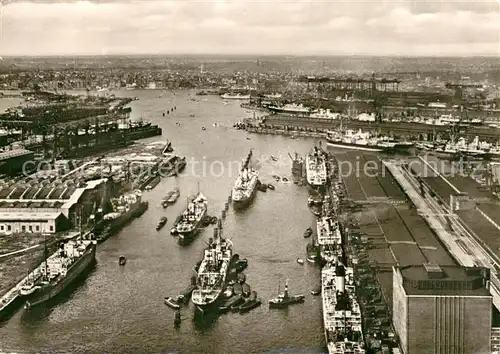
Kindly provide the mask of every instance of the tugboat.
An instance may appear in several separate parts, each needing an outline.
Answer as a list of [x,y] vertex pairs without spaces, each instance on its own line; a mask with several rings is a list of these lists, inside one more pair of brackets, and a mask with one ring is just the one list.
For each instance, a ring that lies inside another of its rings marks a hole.
[[288,306],[296,303],[300,303],[304,302],[306,296],[302,295],[294,295],[290,296],[288,292],[288,280],[285,285],[285,289],[283,293],[280,293],[278,289],[278,295],[274,298],[269,300],[269,307],[272,308],[284,308]]
[[124,255],[121,255],[119,258],[119,265],[123,266],[124,265],[126,264],[126,259]]
[[157,227],[156,225],[156,230],[158,231],[162,228],[164,227],[168,220],[167,217],[162,217],[159,221]]
[[306,229],[304,233],[303,237],[306,238],[310,237],[312,235],[313,231],[311,227],[310,227]]

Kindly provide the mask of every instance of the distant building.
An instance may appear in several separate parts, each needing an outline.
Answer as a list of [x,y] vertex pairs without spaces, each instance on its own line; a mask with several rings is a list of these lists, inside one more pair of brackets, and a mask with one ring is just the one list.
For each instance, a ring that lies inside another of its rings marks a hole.
[[421,266],[393,267],[393,323],[400,340],[402,351],[406,354],[438,354],[451,353],[455,354],[486,353],[491,353],[492,311],[492,297],[489,291],[489,269],[477,267],[448,266],[442,267],[436,265],[426,264]]

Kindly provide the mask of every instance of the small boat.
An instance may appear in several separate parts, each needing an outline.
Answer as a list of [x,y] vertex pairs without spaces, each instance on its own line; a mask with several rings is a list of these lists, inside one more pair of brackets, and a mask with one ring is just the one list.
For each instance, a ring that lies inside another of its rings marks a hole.
[[275,186],[271,184],[267,184],[267,188],[271,190],[275,190]]
[[258,190],[262,192],[266,192],[267,190],[267,185],[265,184],[259,184],[257,188],[258,188]]
[[167,204],[174,204],[178,199],[180,195],[180,191],[179,188],[175,188],[172,192],[172,193],[167,200],[166,199]]
[[157,232],[158,231],[162,228],[164,227],[168,220],[167,217],[162,217],[159,221],[156,227]]
[[244,313],[249,311],[261,305],[262,304],[262,300],[261,299],[257,299],[255,300],[254,300],[247,302],[244,304],[240,306],[239,311],[240,313]]
[[282,177],[281,181],[285,183],[288,183],[289,181],[287,177]]
[[177,310],[175,313],[174,324],[176,327],[180,325],[181,321],[181,315],[180,310]]
[[269,307],[272,308],[284,308],[289,306],[290,305],[304,302],[306,296],[302,295],[289,295],[288,290],[288,282],[286,282],[285,287],[284,293],[280,293],[278,289],[278,295],[274,298],[269,300]]
[[243,273],[239,273],[237,277],[239,283],[241,284],[245,283],[246,279],[246,275]]
[[202,127],[201,130],[204,131],[207,129],[204,127]]
[[250,296],[251,292],[250,286],[246,283],[244,283],[243,285],[242,283],[242,288],[243,296],[246,297]]
[[233,294],[233,287],[230,285],[229,285],[224,292],[224,296],[227,298],[231,298]]
[[232,271],[236,272],[240,272],[247,268],[248,267],[248,263],[247,259],[242,259],[237,261]]
[[239,306],[239,313],[247,311],[255,307],[252,307],[257,300],[257,293],[254,291],[252,291],[250,297],[244,303]]
[[237,305],[238,307],[242,302],[243,304],[244,300],[241,295],[236,295],[227,300],[220,308],[221,311],[227,311],[231,310],[233,306]]
[[235,283],[233,287],[233,293],[236,295],[242,295],[243,293],[242,285],[238,283]]
[[235,302],[230,306],[231,311],[237,312],[242,304],[245,303],[245,299],[243,297],[239,296]]
[[304,264],[304,260],[300,258],[298,258],[297,260],[297,264],[298,263],[302,265]]
[[281,181],[281,177],[276,175],[273,176],[276,181],[276,182],[280,182]]
[[168,306],[173,309],[179,309],[180,307],[176,300],[170,297],[165,297],[164,299],[164,303]]
[[126,259],[124,255],[121,255],[119,258],[119,265],[123,266],[124,265],[126,264]]
[[320,295],[321,293],[321,285],[316,286],[314,289],[311,290],[311,294],[315,296]]
[[273,155],[271,155],[271,159],[276,162],[277,160],[278,162],[278,158]]
[[310,227],[306,229],[304,233],[303,237],[306,238],[310,237],[313,233],[313,231],[311,227]]

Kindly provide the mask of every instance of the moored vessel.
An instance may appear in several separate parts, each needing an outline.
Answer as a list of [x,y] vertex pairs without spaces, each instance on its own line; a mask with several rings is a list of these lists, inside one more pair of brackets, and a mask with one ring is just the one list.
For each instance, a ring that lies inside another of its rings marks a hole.
[[202,221],[203,221],[206,215],[208,206],[208,202],[206,197],[202,193],[198,193],[198,194],[193,200],[189,202],[185,211],[181,214],[179,219],[174,227],[174,233],[178,235],[180,242],[187,242],[193,239],[199,231],[202,225]]
[[323,318],[326,343],[330,354],[341,354],[345,353],[360,354],[365,354],[362,330],[361,313],[359,305],[356,299],[355,284],[352,267],[346,268],[341,262],[327,264],[322,270],[321,277],[322,285],[321,289],[322,293]]
[[65,243],[53,254],[49,257],[46,257],[44,262],[41,268],[42,274],[39,280],[30,284],[31,290],[26,288],[25,296],[21,296],[26,300],[25,309],[28,310],[35,306],[48,301],[55,297],[65,290],[95,262],[96,241],[84,240],[70,240]]
[[317,219],[317,240],[320,252],[320,256],[322,261],[329,262],[337,260],[343,256],[342,243],[342,238],[339,225],[338,220],[334,220],[330,217],[325,216]]
[[250,95],[249,94],[233,93],[224,93],[226,94],[222,94],[221,97],[223,99],[227,99],[244,100],[248,100],[250,99]]
[[256,193],[259,182],[258,178],[259,174],[255,169],[249,167],[249,163],[252,155],[252,151],[251,150],[248,156],[243,165],[239,175],[235,182],[232,190],[232,194],[231,198],[235,207],[243,207],[249,204],[253,199]]
[[327,181],[327,177],[326,156],[325,152],[321,149],[315,146],[306,157],[306,176],[309,187],[315,190],[322,188],[326,185]]
[[208,247],[204,251],[204,256],[197,273],[197,287],[193,292],[191,298],[194,305],[203,312],[210,310],[216,303],[226,289],[227,276],[230,266],[233,253],[231,240],[223,239],[219,236],[210,239]]

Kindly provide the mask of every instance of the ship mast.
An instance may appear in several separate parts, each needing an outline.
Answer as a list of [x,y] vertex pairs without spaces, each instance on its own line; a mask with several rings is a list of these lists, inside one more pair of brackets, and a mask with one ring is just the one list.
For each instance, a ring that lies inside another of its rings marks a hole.
[[45,275],[46,279],[48,277],[47,270],[48,272],[47,257],[47,251],[46,240],[46,236],[44,233],[44,261]]

